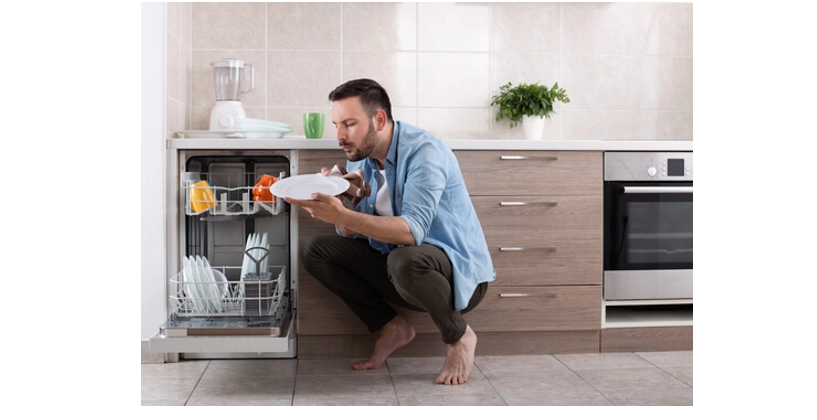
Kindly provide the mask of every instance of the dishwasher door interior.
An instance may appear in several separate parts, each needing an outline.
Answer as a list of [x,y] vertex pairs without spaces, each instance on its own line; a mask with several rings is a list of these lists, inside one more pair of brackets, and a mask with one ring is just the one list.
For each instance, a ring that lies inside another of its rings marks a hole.
[[179,210],[177,244],[169,245],[169,264],[176,267],[167,284],[169,318],[150,341],[151,351],[159,353],[179,353],[183,359],[274,357],[296,357],[295,320],[297,286],[290,268],[296,254],[293,249],[292,226],[288,204],[274,197],[269,202],[257,194],[262,188],[255,186],[264,175],[280,179],[294,173],[289,152],[220,152],[202,151],[180,151],[177,195]]

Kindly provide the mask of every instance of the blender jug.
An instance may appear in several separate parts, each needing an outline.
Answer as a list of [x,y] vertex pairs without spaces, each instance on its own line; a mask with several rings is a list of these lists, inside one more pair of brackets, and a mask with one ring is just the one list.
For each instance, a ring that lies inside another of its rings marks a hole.
[[[240,95],[254,90],[254,67],[240,60],[229,59],[210,62],[213,67],[216,96],[216,103],[211,111],[209,129],[215,131],[233,131],[236,119],[247,117],[245,111],[240,100]],[[246,84],[250,84],[249,89],[242,90]]]
[[[254,67],[240,60],[230,59],[224,59],[210,63],[213,67],[216,96],[216,101],[240,101],[240,94],[247,93],[254,89]],[[241,90],[249,82],[249,89]]]

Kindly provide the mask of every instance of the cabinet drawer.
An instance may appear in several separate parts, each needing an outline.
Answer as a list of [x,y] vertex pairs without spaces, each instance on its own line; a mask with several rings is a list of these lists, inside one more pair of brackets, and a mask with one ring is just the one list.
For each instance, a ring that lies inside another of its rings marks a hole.
[[602,153],[581,151],[455,151],[462,173],[470,194],[475,195],[527,195],[550,194],[602,194]]
[[550,248],[546,247],[533,247],[510,251],[508,247],[499,247],[489,242],[491,256],[496,275],[496,279],[492,284],[499,286],[537,286],[560,285],[602,285],[602,255],[601,244],[596,241],[573,241],[567,244],[561,243]]
[[524,286],[601,284],[602,260],[602,197],[593,195],[576,196],[473,196],[472,200],[481,222],[497,274],[496,284],[502,286]]
[[601,286],[560,286],[538,287],[495,287],[491,284],[483,301],[472,311],[464,315],[467,321],[475,331],[481,332],[490,331],[557,331],[580,330],[598,330],[601,326]]
[[602,196],[584,195],[582,196],[471,196],[472,201],[488,241],[506,246],[546,246],[555,245],[554,241],[569,239],[597,239],[601,242],[602,220]]

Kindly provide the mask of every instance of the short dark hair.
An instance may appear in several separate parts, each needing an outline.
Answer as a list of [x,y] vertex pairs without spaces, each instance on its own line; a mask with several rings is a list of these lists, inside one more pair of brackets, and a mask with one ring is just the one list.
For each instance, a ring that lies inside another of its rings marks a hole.
[[384,88],[374,80],[362,78],[348,81],[339,86],[329,93],[328,99],[333,102],[337,100],[345,99],[351,97],[359,97],[362,105],[370,117],[374,116],[378,109],[383,109],[385,112],[389,121],[393,122],[390,99]]

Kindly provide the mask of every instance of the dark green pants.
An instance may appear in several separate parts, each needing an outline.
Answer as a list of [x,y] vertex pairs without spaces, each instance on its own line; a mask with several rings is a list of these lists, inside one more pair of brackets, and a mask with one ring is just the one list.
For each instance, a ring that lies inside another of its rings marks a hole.
[[451,264],[444,251],[434,245],[407,246],[396,248],[386,256],[372,248],[365,239],[352,239],[334,235],[324,235],[311,237],[302,248],[302,261],[306,270],[327,288],[341,298],[346,304],[365,324],[370,332],[376,332],[398,314],[388,303],[428,313],[440,331],[444,342],[450,344],[457,342],[465,332],[467,324],[461,315],[475,308],[485,295],[488,283],[481,283],[474,292],[467,307],[461,311],[454,311],[452,287],[453,275]]

